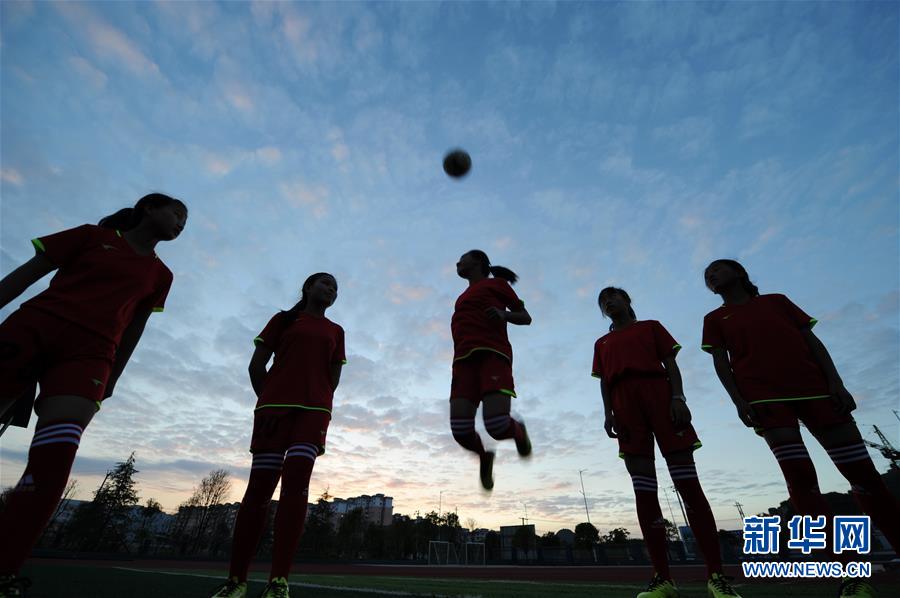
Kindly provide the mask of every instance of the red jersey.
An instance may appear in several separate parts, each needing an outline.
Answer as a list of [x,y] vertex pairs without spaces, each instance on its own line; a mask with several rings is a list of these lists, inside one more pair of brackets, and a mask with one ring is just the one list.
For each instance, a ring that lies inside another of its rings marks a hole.
[[155,312],[163,311],[165,301],[173,279],[172,273],[156,255],[141,255],[134,250],[118,231],[93,225],[84,225],[32,240],[36,251],[45,255],[58,269],[46,290],[21,305],[44,311],[83,327],[119,345],[124,329],[131,323],[135,313],[151,310]]
[[595,342],[592,375],[612,385],[624,377],[635,375],[642,376],[667,375],[662,360],[668,357],[674,357],[681,347],[658,321],[652,320],[637,321],[622,330],[614,330],[601,337]]
[[489,350],[501,354],[512,362],[512,349],[508,339],[506,321],[490,319],[485,310],[491,307],[519,311],[524,308],[524,302],[519,298],[505,279],[489,277],[470,285],[457,299],[451,322],[451,331],[454,343],[454,361],[466,358],[475,350]]
[[254,341],[272,350],[274,354],[274,361],[266,376],[256,408],[271,407],[296,407],[331,412],[333,397],[331,370],[332,365],[346,362],[343,328],[326,318],[314,316],[301,311],[293,322],[286,322],[281,312],[273,317]]
[[702,349],[711,353],[713,348],[723,348],[727,350],[738,388],[743,398],[750,403],[820,398],[829,396],[827,381],[824,373],[815,359],[801,331],[814,327],[816,321],[780,293],[756,296],[743,305],[724,305],[706,315],[704,319]]

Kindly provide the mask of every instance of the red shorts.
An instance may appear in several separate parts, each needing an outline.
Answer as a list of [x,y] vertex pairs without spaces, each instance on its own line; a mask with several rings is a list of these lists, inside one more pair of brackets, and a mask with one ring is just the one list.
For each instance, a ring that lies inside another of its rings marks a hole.
[[299,443],[310,443],[319,447],[319,456],[325,453],[326,436],[331,417],[329,413],[323,411],[306,409],[299,407],[260,407],[254,413],[254,422],[250,452],[254,453],[285,452],[291,445]]
[[754,429],[759,435],[766,430],[778,428],[799,428],[800,420],[809,429],[816,429],[854,422],[850,413],[842,414],[838,413],[831,398],[786,401],[752,403],[758,425]]
[[684,426],[676,428],[672,420],[670,408],[671,400],[671,388],[667,377],[630,377],[622,379],[614,385],[612,403],[621,458],[627,454],[654,457],[654,436],[663,456],[680,451],[699,448],[701,444],[693,427],[690,423]]
[[50,396],[76,396],[99,402],[103,400],[105,388],[113,366],[116,348],[113,342],[66,320],[36,309],[20,308],[0,324],[0,398],[18,397],[32,388],[35,381],[40,385],[39,399]]
[[503,393],[515,398],[511,363],[506,357],[493,351],[485,350],[476,350],[463,359],[453,362],[450,399],[466,399],[477,405],[486,394],[495,393]]

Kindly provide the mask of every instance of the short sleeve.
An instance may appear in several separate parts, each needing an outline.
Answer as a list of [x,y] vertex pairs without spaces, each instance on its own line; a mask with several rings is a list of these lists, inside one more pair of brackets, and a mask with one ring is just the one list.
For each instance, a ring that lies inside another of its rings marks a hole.
[[591,375],[596,378],[602,379],[602,368],[600,348],[600,344],[599,340],[595,342],[594,349],[593,362]]
[[163,274],[160,278],[160,281],[152,294],[140,302],[138,310],[144,310],[149,309],[156,314],[164,311],[165,303],[173,281],[173,276],[169,270],[165,269]]
[[799,329],[812,329],[818,321],[807,314],[787,297],[781,294],[776,294],[772,296],[778,303],[791,322]]
[[332,356],[332,363],[336,364],[338,363],[343,364],[347,363],[345,351],[345,336],[343,328],[337,325],[336,339],[336,343],[333,355]]
[[711,317],[712,313],[705,315],[703,327],[701,348],[704,351],[711,354],[715,348],[726,348],[723,334],[720,326],[717,320]]
[[67,265],[80,255],[93,235],[93,225],[82,225],[43,237],[36,238],[31,241],[36,253],[45,255],[56,267],[63,267]]
[[508,281],[501,279],[494,279],[498,281],[496,288],[506,307],[512,311],[519,311],[524,309],[524,303],[517,295]]
[[254,345],[258,346],[263,345],[274,351],[282,333],[284,328],[282,322],[283,320],[282,311],[272,317],[265,327],[254,340]]
[[652,321],[652,330],[657,356],[661,361],[666,358],[675,356],[681,348],[681,347],[659,321]]

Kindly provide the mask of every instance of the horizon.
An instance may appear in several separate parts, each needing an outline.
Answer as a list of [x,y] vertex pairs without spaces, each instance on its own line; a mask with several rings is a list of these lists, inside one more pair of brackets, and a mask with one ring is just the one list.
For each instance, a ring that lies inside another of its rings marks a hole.
[[[719,529],[735,529],[735,500],[757,513],[787,497],[784,480],[764,441],[742,425],[699,344],[703,316],[720,303],[703,285],[702,270],[715,257],[741,260],[762,293],[784,293],[819,322],[816,329],[859,407],[854,415],[866,440],[876,440],[873,424],[900,447],[900,282],[898,176],[900,136],[900,5],[893,3],[559,3],[4,3],[0,4],[1,170],[0,270],[4,276],[32,256],[30,239],[92,222],[158,190],[182,199],[191,213],[182,236],[157,251],[175,275],[164,313],[154,314],[116,389],[85,432],[71,475],[83,484],[77,498],[88,498],[107,470],[135,450],[141,499],[156,498],[171,513],[211,469],[226,468],[235,480],[229,502],[239,501],[247,481],[254,395],[246,373],[255,337],[273,314],[294,304],[300,284],[312,271],[334,272],[341,292],[327,316],[345,328],[348,361],[335,400],[326,454],[315,465],[309,496],[389,494],[400,513],[455,508],[486,528],[517,522],[526,511],[541,533],[584,521],[580,469],[593,525],[602,531],[621,526],[639,533],[630,478],[604,430],[599,383],[590,376],[593,343],[609,327],[595,303],[598,290],[611,284],[628,290],[639,318],[660,320],[683,347],[677,358],[702,447],[694,456]],[[448,414],[453,300],[466,288],[453,267],[460,254],[475,247],[521,276],[515,288],[535,320],[531,326],[510,326],[516,392],[512,410],[527,422],[535,456],[522,462],[509,442],[498,446],[493,494],[480,491],[476,461],[452,440]],[[0,489],[14,485],[22,473],[36,418],[28,429],[10,428],[0,439]],[[819,444],[803,430],[824,493],[850,488]],[[468,177],[451,181],[440,168],[443,154],[455,146],[467,149],[474,163]],[[657,457],[661,508],[681,523],[665,462]],[[48,276],[0,312],[1,319],[48,285]],[[889,463],[874,448],[870,453],[880,473]]]

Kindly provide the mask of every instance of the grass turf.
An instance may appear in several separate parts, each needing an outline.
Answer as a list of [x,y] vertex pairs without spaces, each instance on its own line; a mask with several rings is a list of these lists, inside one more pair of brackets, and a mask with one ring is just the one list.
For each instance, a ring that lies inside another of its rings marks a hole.
[[[430,596],[500,598],[575,598],[579,597],[632,598],[643,588],[629,583],[557,582],[550,583],[353,575],[342,576],[324,575],[295,575],[291,577],[292,595],[307,598],[331,598],[407,596]],[[214,587],[223,581],[221,571],[199,570],[137,570],[113,563],[105,567],[43,563],[26,567],[22,574],[31,578],[33,583],[28,595],[34,598],[76,597],[107,598],[201,598],[210,596]],[[738,590],[744,598],[798,597],[811,598],[836,593],[836,581],[752,582],[739,586]],[[683,598],[706,597],[706,587],[701,584],[679,585]],[[252,573],[247,597],[257,596],[264,586],[265,575]],[[881,596],[900,595],[900,583],[886,583],[876,586]]]

